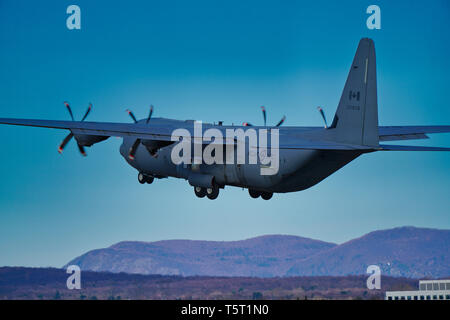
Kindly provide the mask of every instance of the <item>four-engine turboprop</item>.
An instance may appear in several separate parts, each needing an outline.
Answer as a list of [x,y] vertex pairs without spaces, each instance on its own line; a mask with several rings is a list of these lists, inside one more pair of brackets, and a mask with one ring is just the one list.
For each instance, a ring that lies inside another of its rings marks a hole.
[[[187,179],[199,198],[217,199],[220,189],[228,185],[247,188],[251,197],[269,200],[274,193],[284,193],[304,190],[313,186],[361,155],[377,151],[450,151],[450,148],[390,145],[382,143],[386,141],[428,139],[426,134],[450,132],[450,126],[378,126],[378,115],[376,67],[374,42],[370,39],[365,38],[360,41],[332,123],[328,127],[321,107],[319,110],[325,122],[325,127],[310,127],[282,126],[285,117],[275,126],[266,126],[266,112],[263,107],[264,126],[255,126],[245,123],[241,126],[201,123],[189,120],[185,121],[161,118],[152,118],[153,106],[146,119],[139,120],[129,111],[133,123],[84,122],[91,109],[90,105],[81,121],[75,121],[69,104],[65,103],[73,121],[65,121],[0,118],[0,124],[4,124],[66,129],[71,131],[58,148],[61,153],[67,143],[74,137],[81,153],[85,155],[84,147],[89,147],[112,136],[124,139],[119,151],[127,162],[138,171],[139,183],[151,183],[156,179],[171,177]],[[213,158],[213,162],[204,159],[205,155]]]

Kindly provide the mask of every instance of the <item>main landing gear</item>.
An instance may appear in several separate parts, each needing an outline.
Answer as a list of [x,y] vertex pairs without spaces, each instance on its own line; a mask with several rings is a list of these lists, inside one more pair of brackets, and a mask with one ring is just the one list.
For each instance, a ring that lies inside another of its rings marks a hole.
[[138,175],[138,179],[139,183],[143,184],[148,183],[146,184],[150,184],[154,181],[154,177],[149,175],[143,174],[145,173],[140,172]]
[[256,199],[256,198],[260,197],[265,200],[268,200],[272,198],[273,194],[274,193],[268,192],[263,192],[251,189],[247,189],[249,190],[249,194],[251,197]]
[[194,191],[196,196],[200,198],[204,198],[206,195],[206,188],[200,187],[194,187]]
[[219,194],[219,186],[215,184],[213,184],[215,185],[209,188],[199,187],[194,187],[194,191],[197,197],[202,198],[204,198],[206,195],[209,199],[213,200],[217,198]]

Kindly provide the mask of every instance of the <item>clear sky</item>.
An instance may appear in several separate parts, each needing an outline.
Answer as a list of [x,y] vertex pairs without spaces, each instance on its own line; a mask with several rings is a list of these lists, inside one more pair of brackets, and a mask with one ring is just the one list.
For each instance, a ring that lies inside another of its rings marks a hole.
[[[154,116],[209,121],[223,120],[227,123],[262,122],[259,106],[266,105],[269,123],[275,123],[286,113],[286,125],[322,125],[316,106],[323,106],[329,121],[333,116],[360,37],[373,37],[377,51],[379,118],[381,125],[450,125],[450,5],[450,1],[195,1],[16,1],[0,0],[0,117],[55,119],[69,120],[69,116],[62,102],[68,99],[78,120],[92,101],[94,108],[88,119],[94,121],[131,122],[124,109],[131,108],[141,119],[147,115],[149,103],[155,105]],[[313,188],[302,192],[276,195],[269,201],[250,199],[247,191],[228,186],[215,201],[196,198],[192,189],[185,180],[166,179],[142,186],[137,181],[137,173],[119,154],[120,139],[113,138],[87,149],[88,158],[81,157],[73,140],[60,156],[56,148],[68,132],[49,129],[0,126],[0,265],[61,266],[84,252],[125,240],[149,241],[178,238],[216,240],[237,240],[265,234],[292,234],[340,243],[374,230],[406,225],[450,229],[450,153],[379,152],[361,157]],[[373,3],[381,7],[381,30],[367,30],[365,9]],[[66,9],[72,3],[81,7],[81,30],[67,30]],[[432,136],[431,140],[414,142],[418,145],[450,146],[450,134]]]

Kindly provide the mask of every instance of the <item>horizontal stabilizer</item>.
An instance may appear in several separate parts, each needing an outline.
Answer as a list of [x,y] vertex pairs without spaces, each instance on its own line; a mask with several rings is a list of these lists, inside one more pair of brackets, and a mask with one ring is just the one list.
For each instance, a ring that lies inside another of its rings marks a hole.
[[301,140],[297,140],[292,143],[284,143],[280,144],[279,149],[283,149],[306,150],[327,150],[356,151],[356,150],[365,152],[370,151],[375,151],[376,149],[367,146],[348,144],[329,142],[331,141],[313,141]]
[[414,134],[409,134],[389,135],[383,135],[379,137],[379,141],[391,141],[408,140],[412,140],[429,139],[429,138],[426,134],[422,133],[416,133]]
[[428,134],[439,133],[450,133],[450,125],[443,125],[439,126],[379,126],[379,133],[380,137],[383,136],[399,135],[420,134],[420,133],[425,134],[430,133]]
[[380,150],[383,151],[450,151],[450,148],[435,147],[417,146],[413,146],[393,145],[380,145]]
[[379,141],[417,140],[422,139],[427,139],[429,138],[427,134],[440,133],[450,133],[450,126],[446,125],[441,126],[379,126]]

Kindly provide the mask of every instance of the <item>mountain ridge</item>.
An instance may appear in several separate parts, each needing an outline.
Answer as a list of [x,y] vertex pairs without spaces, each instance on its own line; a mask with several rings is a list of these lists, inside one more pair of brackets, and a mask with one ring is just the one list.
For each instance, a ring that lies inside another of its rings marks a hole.
[[92,250],[70,261],[66,266],[72,264],[79,265],[82,270],[152,274],[192,276],[240,276],[263,277],[306,276],[339,276],[365,274],[367,266],[372,264],[379,265],[383,274],[387,275],[417,278],[422,277],[444,277],[450,275],[450,230],[407,226],[373,231],[357,238],[338,244],[292,235],[264,235],[243,240],[225,241],[190,240],[186,239],[162,240],[152,242],[138,241],[121,241],[106,248]]

